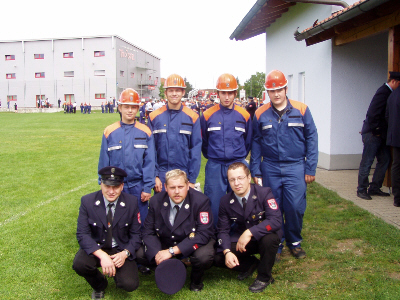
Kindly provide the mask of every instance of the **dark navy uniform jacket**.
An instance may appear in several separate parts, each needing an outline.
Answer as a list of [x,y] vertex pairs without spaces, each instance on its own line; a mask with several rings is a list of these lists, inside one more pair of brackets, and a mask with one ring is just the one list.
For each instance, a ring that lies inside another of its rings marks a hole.
[[246,211],[244,211],[235,194],[231,192],[222,197],[220,203],[217,229],[218,247],[218,251],[231,248],[231,243],[235,243],[246,229],[249,229],[253,236],[252,239],[259,241],[264,235],[275,232],[282,238],[282,219],[281,212],[269,187],[262,187],[257,185],[251,184],[251,190],[247,202]]
[[399,135],[400,129],[400,86],[390,95],[387,102],[386,115],[388,122],[387,141],[387,145],[395,147],[400,147],[400,133]]
[[[77,239],[81,249],[90,254],[100,249],[104,246],[107,234],[107,221],[106,210],[102,190],[86,195],[81,198],[81,207],[80,205],[77,227]],[[141,244],[140,231],[140,215],[137,202],[137,197],[126,193],[122,192],[119,198],[116,206],[112,225],[113,237],[118,245],[117,249],[120,251],[127,249],[131,254],[128,259],[134,259],[136,251],[140,248]]]
[[366,119],[364,121],[361,133],[363,134],[366,133],[371,132],[375,135],[382,135],[383,138],[386,138],[387,128],[387,122],[385,119],[385,114],[387,102],[388,98],[392,92],[390,88],[389,88],[387,84],[383,84],[376,92],[372,99],[366,115]]
[[209,198],[203,194],[189,187],[188,193],[172,227],[169,221],[170,207],[169,195],[165,191],[158,193],[150,199],[149,211],[144,224],[142,239],[146,247],[146,258],[150,261],[154,258],[158,251],[166,249],[165,247],[170,247],[177,246],[184,256],[189,256],[199,247],[205,245],[209,242],[210,238],[214,238],[213,219]]

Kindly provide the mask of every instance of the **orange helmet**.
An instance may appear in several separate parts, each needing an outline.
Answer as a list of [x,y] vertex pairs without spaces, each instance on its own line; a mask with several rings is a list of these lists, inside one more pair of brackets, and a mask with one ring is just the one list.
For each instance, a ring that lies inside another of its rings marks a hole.
[[266,90],[275,90],[283,88],[287,86],[287,80],[282,72],[278,70],[273,70],[267,74],[265,84]]
[[219,91],[235,91],[238,89],[238,85],[236,80],[234,76],[230,74],[227,73],[220,75],[217,81],[216,88]]
[[181,88],[185,89],[186,87],[185,82],[182,77],[177,74],[171,74],[170,77],[169,75],[165,81],[164,86],[165,89],[170,88]]
[[119,99],[118,104],[139,105],[140,103],[139,95],[138,94],[135,90],[131,88],[127,88],[120,94],[120,98]]

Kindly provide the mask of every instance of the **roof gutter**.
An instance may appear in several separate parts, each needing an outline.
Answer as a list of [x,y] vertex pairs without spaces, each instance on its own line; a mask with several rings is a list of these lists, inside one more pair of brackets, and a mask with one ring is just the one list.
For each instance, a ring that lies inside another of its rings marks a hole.
[[243,19],[232,34],[231,33],[230,40],[232,40],[241,34],[244,30],[248,24],[259,11],[264,5],[269,0],[257,0],[257,1],[253,6],[251,9]]
[[341,7],[346,8],[349,6],[345,1],[335,0],[283,0],[286,2],[304,3],[321,4],[330,5],[343,6]]
[[[316,35],[341,23],[345,22],[349,20],[373,9],[389,1],[390,0],[366,0],[366,1],[349,9],[346,11],[337,15],[337,16],[312,28],[301,33],[295,32],[295,38],[297,41],[301,41]],[[287,1],[292,2],[291,0]],[[301,2],[302,0],[298,1]]]

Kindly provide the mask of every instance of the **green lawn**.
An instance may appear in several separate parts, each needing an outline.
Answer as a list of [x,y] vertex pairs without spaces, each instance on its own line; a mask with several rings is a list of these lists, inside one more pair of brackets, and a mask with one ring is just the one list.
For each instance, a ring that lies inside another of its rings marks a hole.
[[[104,114],[94,111],[91,115],[57,113],[51,114],[30,114],[0,113],[1,204],[0,229],[2,233],[0,255],[2,274],[0,283],[0,299],[90,299],[91,287],[71,269],[71,264],[78,247],[75,235],[80,196],[97,190],[97,165],[102,133],[106,126],[118,120],[118,114]],[[115,289],[115,283],[111,280],[106,292],[106,299],[292,299],[400,299],[400,231],[315,183],[309,186],[308,202],[303,231],[303,247],[308,254],[305,260],[294,260],[285,248],[282,261],[274,267],[273,272],[276,282],[261,294],[252,294],[247,289],[254,279],[237,282],[235,273],[229,270],[213,268],[206,273],[204,290],[198,294],[188,291],[189,280],[180,292],[172,296],[165,295],[156,288],[153,275],[140,277],[140,286],[135,292],[129,293]],[[204,159],[198,182],[204,182]]]

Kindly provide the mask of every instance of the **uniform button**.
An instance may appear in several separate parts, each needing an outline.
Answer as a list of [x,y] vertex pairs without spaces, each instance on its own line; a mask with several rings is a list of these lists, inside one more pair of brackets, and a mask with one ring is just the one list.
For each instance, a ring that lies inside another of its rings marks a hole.
[[177,243],[178,242],[174,242],[175,246]]
[[94,226],[96,226],[96,223],[93,223]]
[[174,238],[174,236],[170,237],[173,238]]
[[246,222],[249,223],[249,221]]

